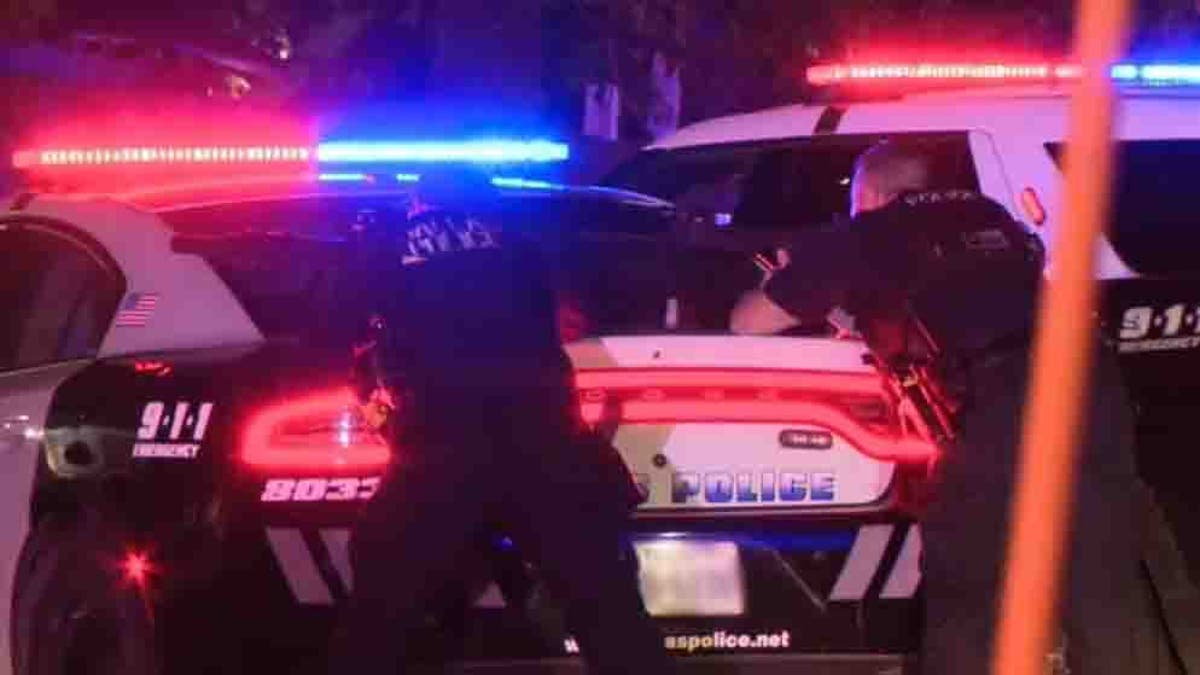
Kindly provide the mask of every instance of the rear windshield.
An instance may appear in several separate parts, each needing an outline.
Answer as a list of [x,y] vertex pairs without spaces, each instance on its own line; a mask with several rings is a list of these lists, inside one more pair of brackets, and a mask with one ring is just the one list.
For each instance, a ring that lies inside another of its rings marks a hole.
[[[672,201],[675,207],[559,192],[535,198],[505,198],[489,213],[509,230],[523,232],[543,246],[574,337],[664,332],[726,333],[731,310],[743,292],[756,286],[761,276],[751,261],[752,252],[785,244],[789,231],[828,224],[847,211],[850,174],[855,158],[879,136],[832,136],[641,154],[614,174],[607,184]],[[394,229],[404,222],[402,197],[353,195],[225,205],[172,212],[163,216],[177,231],[177,248],[203,256],[234,292],[264,335],[276,339],[331,345],[347,345],[369,313],[373,270],[363,269],[353,236],[359,224]],[[902,135],[903,140],[923,148],[932,163],[936,187],[978,189],[966,133]]]
[[[671,200],[682,210],[713,213],[715,225],[742,230],[785,230],[824,225],[843,217],[848,211],[850,179],[855,158],[882,136],[869,135],[829,136],[645,152],[616,170],[605,183]],[[966,133],[939,133],[935,134],[902,134],[889,137],[921,149],[931,162],[934,188],[978,190],[978,182]]]
[[[1125,263],[1141,275],[1200,275],[1200,259],[1196,255],[1200,242],[1198,216],[1200,205],[1189,201],[1197,196],[1195,177],[1191,172],[1200,166],[1200,140],[1145,140],[1120,142],[1117,147],[1117,168],[1112,216],[1109,236],[1115,250]],[[1064,144],[1047,144],[1047,149],[1060,167]]]
[[[357,233],[365,227],[379,233],[398,229],[404,223],[404,203],[398,198],[319,198],[226,205],[165,213],[164,217],[176,232],[175,250],[202,256],[230,288],[261,331],[270,339],[341,348],[355,337],[372,309],[371,299],[377,271],[364,267],[366,256]],[[636,333],[662,329],[665,308],[675,283],[671,243],[673,212],[667,208],[623,203],[614,200],[534,199],[506,201],[489,212],[506,230],[525,233],[545,251],[548,270],[565,300],[583,319],[587,335]]]

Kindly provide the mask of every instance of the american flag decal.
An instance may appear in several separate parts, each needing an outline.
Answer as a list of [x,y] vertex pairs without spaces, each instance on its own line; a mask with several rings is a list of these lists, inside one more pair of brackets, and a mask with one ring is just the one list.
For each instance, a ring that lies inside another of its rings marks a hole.
[[141,327],[145,326],[156,307],[159,297],[157,293],[128,293],[122,303],[116,317],[115,326],[120,327]]

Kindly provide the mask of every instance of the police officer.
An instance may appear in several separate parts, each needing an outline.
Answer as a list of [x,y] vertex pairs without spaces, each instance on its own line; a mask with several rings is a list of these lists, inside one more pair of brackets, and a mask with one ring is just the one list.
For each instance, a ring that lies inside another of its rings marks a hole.
[[555,298],[535,246],[515,231],[505,231],[480,214],[495,203],[490,182],[476,174],[427,171],[395,248],[376,247],[381,259],[370,265],[375,283],[372,303],[379,308],[374,359],[398,423],[392,423],[394,459],[377,493],[365,507],[350,542],[354,587],[331,653],[331,672],[351,675],[396,674],[413,655],[409,636],[445,591],[464,581],[463,561],[476,560],[480,533],[498,526],[533,560],[550,588],[567,606],[566,616],[592,673],[667,673],[672,667],[661,636],[643,608],[632,550],[622,536],[630,510],[630,480],[617,455],[605,456],[605,446],[583,432],[571,383],[572,370],[558,338]]
[[[942,408],[952,411],[952,436],[935,467],[931,501],[921,517],[924,545],[922,560],[925,604],[923,672],[934,675],[988,673],[1004,558],[1036,297],[1040,284],[1042,255],[1036,241],[999,205],[973,192],[929,190],[929,164],[922,154],[893,141],[872,146],[857,160],[851,188],[851,220],[847,225],[802,235],[767,273],[760,289],[744,295],[732,314],[732,330],[741,333],[776,333],[804,323],[822,322],[834,307],[848,312],[880,365],[887,369],[921,361],[932,363]],[[1145,615],[1139,588],[1130,410],[1109,355],[1097,349],[1089,432],[1081,456],[1065,613],[1065,638],[1048,661],[1065,653],[1073,673],[1141,673],[1134,630]]]

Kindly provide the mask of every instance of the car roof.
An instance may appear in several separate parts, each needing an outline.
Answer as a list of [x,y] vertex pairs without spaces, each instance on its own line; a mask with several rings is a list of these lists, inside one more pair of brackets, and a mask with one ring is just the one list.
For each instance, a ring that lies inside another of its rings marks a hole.
[[[394,181],[382,182],[361,181],[356,183],[326,182],[309,178],[283,177],[266,177],[255,179],[222,180],[210,183],[154,186],[143,189],[117,192],[90,193],[85,191],[67,192],[25,192],[24,201],[90,203],[113,202],[154,214],[166,214],[179,211],[258,202],[277,202],[320,198],[401,197],[409,193],[412,188]],[[623,189],[588,185],[566,185],[540,181],[521,181],[516,184],[498,188],[502,197],[585,200],[650,208],[665,208],[672,204],[658,198]]]
[[[884,101],[836,101],[824,104],[799,104],[712,119],[690,125],[648,147],[656,151],[702,146],[776,140],[831,134],[885,134],[889,133],[981,130],[1007,136],[1032,136],[1042,141],[1061,140],[1066,134],[1070,88],[1060,86],[1025,86],[971,89],[909,95]],[[1120,138],[1200,137],[1200,93],[1192,89],[1121,89],[1117,133]]]
[[[101,345],[100,356],[109,357],[126,354],[253,344],[262,340],[262,335],[233,294],[207,263],[194,255],[176,251],[171,244],[178,233],[171,215],[185,210],[260,202],[271,204],[308,198],[404,195],[404,190],[394,185],[386,188],[293,180],[261,180],[253,183],[229,182],[171,190],[149,189],[136,193],[115,194],[55,193],[24,193],[16,198],[0,201],[8,209],[0,212],[0,220],[36,219],[62,223],[86,234],[110,254],[125,277],[128,292],[147,292],[161,296],[155,323],[135,331],[110,329]],[[501,194],[516,193],[533,198],[591,200],[634,209],[669,209],[669,202],[618,189],[592,187],[544,186],[537,184],[528,190],[501,190]]]

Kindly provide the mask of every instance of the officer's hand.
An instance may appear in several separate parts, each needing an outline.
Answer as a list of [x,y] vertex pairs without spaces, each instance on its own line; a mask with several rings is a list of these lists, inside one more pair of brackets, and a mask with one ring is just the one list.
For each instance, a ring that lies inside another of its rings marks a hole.
[[382,428],[394,409],[394,404],[386,389],[378,388],[371,395],[370,399],[365,403],[359,406],[359,413],[370,428],[377,431]]
[[379,402],[371,401],[360,408],[360,413],[367,424],[370,428],[377,431],[382,428],[391,412],[388,408]]
[[766,286],[768,282],[772,279],[774,275],[786,268],[791,264],[790,254],[785,248],[777,248],[774,255],[775,260],[771,260],[769,256],[764,254],[759,254],[754,257],[754,262],[763,274],[759,287],[760,289]]
[[847,339],[862,338],[857,330],[855,318],[840,307],[834,307],[827,315],[826,319],[829,325],[833,328],[836,338],[843,339]]

